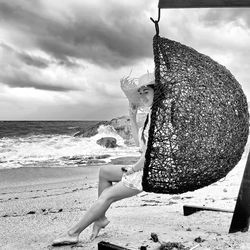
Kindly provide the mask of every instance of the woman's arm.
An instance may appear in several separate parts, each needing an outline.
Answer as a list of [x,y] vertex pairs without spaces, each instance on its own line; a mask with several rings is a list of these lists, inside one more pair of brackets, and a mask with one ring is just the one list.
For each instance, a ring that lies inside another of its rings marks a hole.
[[133,165],[132,170],[133,171],[135,172],[143,168],[144,167],[145,159],[145,153],[144,151],[141,155],[140,159]]
[[131,167],[122,167],[121,170],[127,175],[129,175],[137,171],[138,171],[144,167],[145,159],[145,152],[143,152],[141,156],[137,162]]
[[[131,169],[132,172],[135,172],[143,168],[144,167],[145,159],[146,152],[147,148],[148,134],[148,129],[145,130],[147,130],[145,134],[145,146],[141,149],[143,150],[140,158]],[[149,112],[147,120],[148,118],[148,124],[146,124],[149,128],[150,120],[150,114]]]
[[139,146],[138,129],[137,120],[136,121],[138,107],[135,105],[130,103],[129,106],[129,113],[131,124],[131,128],[133,137],[135,141],[136,146]]

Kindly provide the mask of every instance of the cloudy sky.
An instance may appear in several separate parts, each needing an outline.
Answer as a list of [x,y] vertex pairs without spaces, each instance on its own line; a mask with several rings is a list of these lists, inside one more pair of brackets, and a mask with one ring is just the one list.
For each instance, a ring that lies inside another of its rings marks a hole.
[[[157,10],[158,0],[136,0],[132,1],[122,0],[31,0],[0,0],[0,120],[108,120],[121,115],[127,114],[127,101],[120,89],[119,79],[129,74],[131,70],[134,77],[154,69],[152,49],[152,38],[155,33],[154,26],[150,20],[150,16],[157,18]],[[249,101],[250,93],[250,9],[174,9],[161,11],[160,34],[190,46],[201,52],[206,54],[227,67],[241,84]]]

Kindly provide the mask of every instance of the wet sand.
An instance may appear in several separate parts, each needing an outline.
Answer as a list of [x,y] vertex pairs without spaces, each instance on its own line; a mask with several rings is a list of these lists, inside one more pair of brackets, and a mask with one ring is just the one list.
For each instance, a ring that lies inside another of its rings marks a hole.
[[[91,228],[86,229],[80,236],[80,241],[76,246],[52,247],[51,242],[57,235],[63,232],[80,218],[96,199],[97,195],[97,179],[100,166],[93,166],[74,168],[25,168],[6,170],[0,170],[0,249],[18,250],[41,249],[82,249],[91,250],[97,249],[98,242],[105,241],[134,250],[142,246],[148,246],[147,249],[156,249],[160,245],[150,240],[150,233],[155,232],[162,241],[179,242],[188,247],[196,246],[198,240],[202,241],[196,249],[215,250],[237,249],[250,250],[250,232],[242,233],[228,234],[232,213],[202,211],[188,216],[183,216],[183,204],[212,207],[233,210],[237,196],[246,160],[245,156],[234,170],[224,179],[208,187],[199,190],[178,195],[167,195],[147,193],[144,192],[134,197],[120,201],[112,205],[107,214],[111,222],[106,229],[101,232],[98,238],[91,242],[89,239]],[[116,163],[125,163],[119,159]],[[115,165],[119,168],[123,165]]]

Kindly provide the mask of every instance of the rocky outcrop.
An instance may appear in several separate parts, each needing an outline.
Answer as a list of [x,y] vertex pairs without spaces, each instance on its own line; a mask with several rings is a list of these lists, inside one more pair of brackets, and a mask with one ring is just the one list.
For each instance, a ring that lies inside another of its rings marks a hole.
[[98,144],[107,148],[114,148],[118,146],[117,143],[116,139],[112,137],[104,137],[102,138],[98,140],[97,139],[97,144]]
[[[135,144],[132,133],[130,117],[128,116],[123,116],[121,117],[115,118],[110,121],[110,125],[116,130],[117,134],[123,138],[125,143],[125,144],[129,145],[134,146]],[[137,122],[139,127],[143,126],[145,119],[146,115],[142,113],[137,115]]]
[[121,117],[112,119],[110,122],[110,125],[116,130],[117,134],[123,138],[123,139],[128,140],[132,138],[131,130],[131,126],[130,119],[128,116],[123,116]]
[[98,132],[98,128],[102,125],[108,125],[109,122],[105,121],[101,122],[99,122],[96,124],[92,126],[86,127],[88,128],[83,129],[75,134],[74,135],[76,138],[77,136],[84,137],[90,137],[96,135]]
[[[122,117],[114,118],[110,121],[108,121],[100,122],[77,133],[73,136],[90,137],[96,135],[98,132],[98,128],[102,125],[111,126],[116,132],[116,133],[124,139],[125,144],[130,145],[134,145],[134,142],[132,134],[130,118],[129,116],[120,116]],[[141,113],[143,114],[138,114],[137,120],[138,122],[138,127],[143,126],[143,125],[145,118],[145,114]]]

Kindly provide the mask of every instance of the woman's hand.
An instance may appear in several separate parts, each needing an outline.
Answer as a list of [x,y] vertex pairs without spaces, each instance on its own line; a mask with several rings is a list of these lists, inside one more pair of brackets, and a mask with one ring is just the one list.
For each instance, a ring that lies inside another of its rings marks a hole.
[[138,109],[138,105],[134,104],[130,102],[129,103],[129,112],[130,116],[136,116],[137,114]]
[[138,106],[130,102],[129,103],[129,114],[131,126],[131,130],[133,137],[135,141],[136,146],[139,146],[138,132],[137,117]]
[[132,167],[134,166],[130,167],[132,166],[128,167],[122,167],[121,169],[124,174],[129,175],[135,172],[134,168]]

